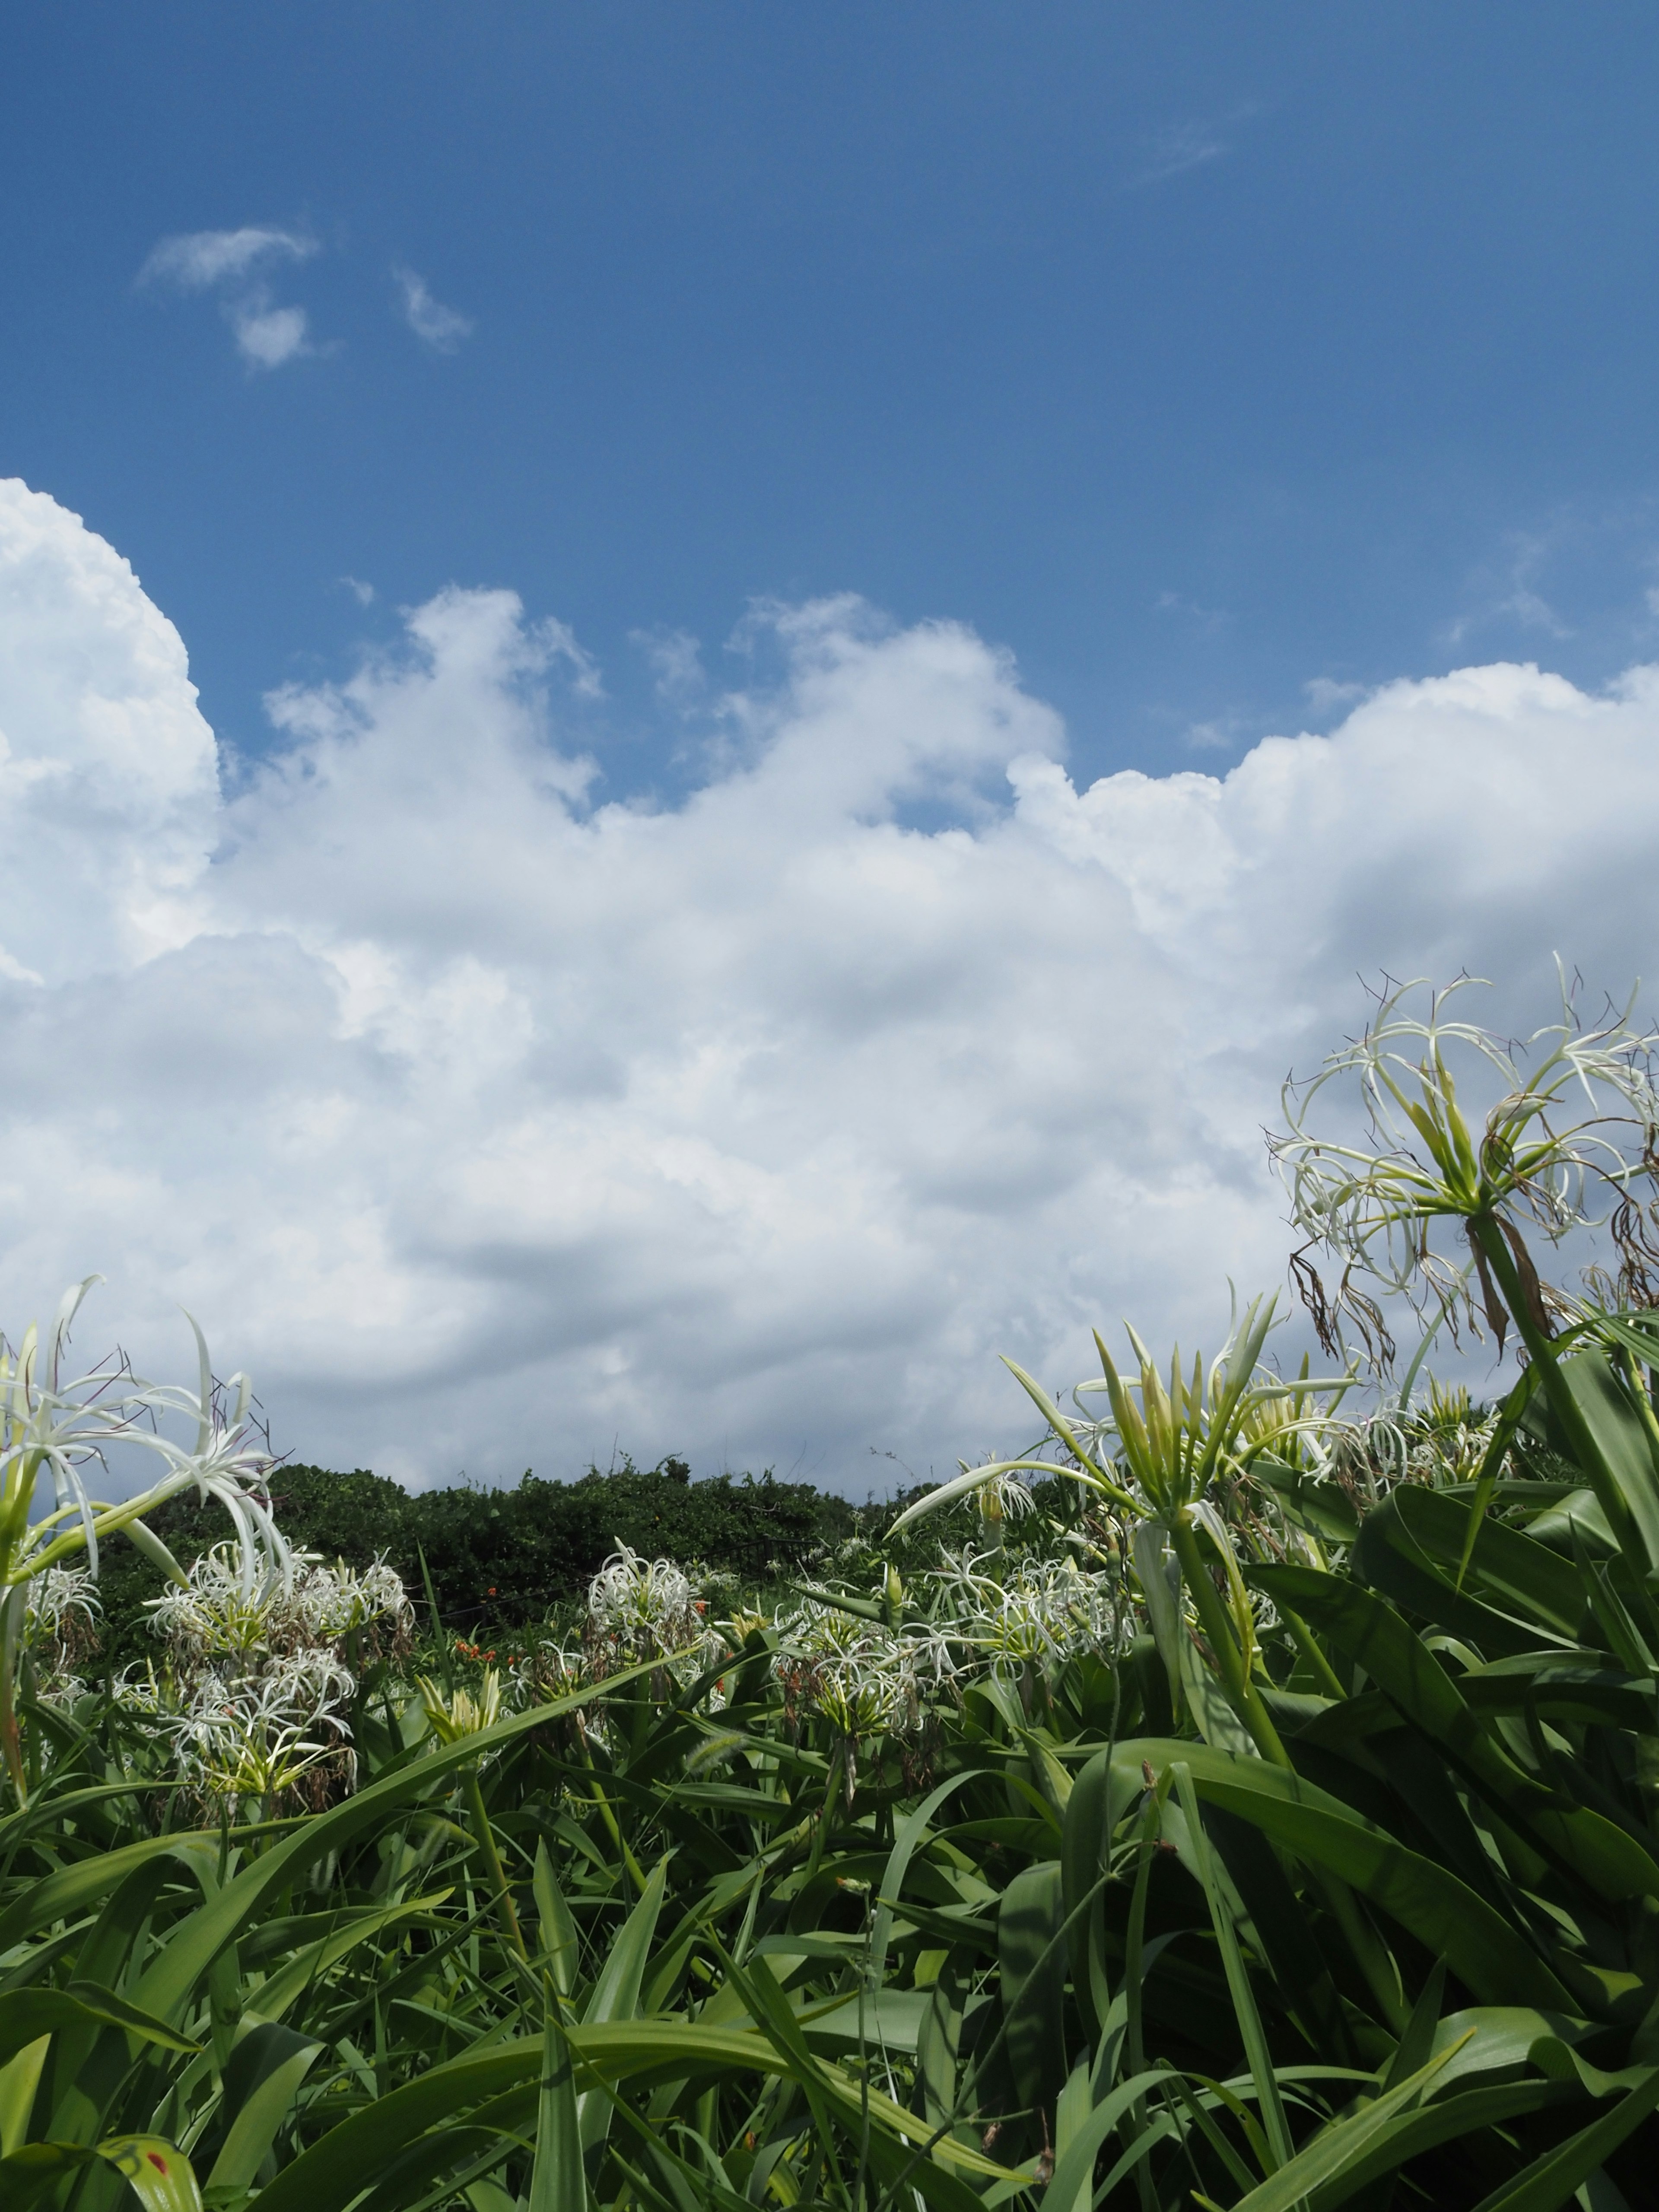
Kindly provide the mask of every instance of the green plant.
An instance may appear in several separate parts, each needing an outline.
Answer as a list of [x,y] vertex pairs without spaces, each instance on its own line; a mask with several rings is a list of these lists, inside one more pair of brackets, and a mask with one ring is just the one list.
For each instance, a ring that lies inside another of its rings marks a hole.
[[1440,1386],[1345,1413],[1356,1378],[1283,1380],[1262,1367],[1268,1310],[1252,1309],[1221,1360],[1103,1375],[1054,1417],[1038,1450],[959,1476],[883,1551],[859,1537],[762,1603],[737,1583],[724,1610],[665,1554],[617,1551],[572,1618],[489,1652],[445,1632],[413,1679],[393,1652],[350,1709],[359,1787],[312,1816],[210,1822],[173,1776],[167,1739],[115,1698],[23,1680],[28,1727],[52,1747],[38,1787],[0,1816],[0,2187],[5,2203],[117,2212],[131,2181],[151,2212],[588,2212],[903,2208],[1370,2212],[1421,2200],[1462,2212],[1614,2212],[1645,2203],[1659,2130],[1659,1590],[1642,1529],[1659,1514],[1659,1317],[1585,1307],[1492,1413]]
[[[0,1746],[13,1787],[21,1799],[29,1784],[16,1713],[15,1678],[33,1583],[81,1557],[90,1577],[98,1576],[100,1543],[123,1533],[172,1580],[183,1581],[182,1571],[145,1519],[186,1487],[224,1509],[237,1531],[240,1577],[246,1589],[285,1571],[285,1554],[263,1496],[263,1479],[269,1462],[247,1427],[252,1388],[245,1376],[233,1376],[222,1401],[201,1330],[191,1322],[198,1354],[198,1389],[151,1384],[107,1362],[87,1372],[74,1374],[67,1366],[71,1326],[95,1276],[66,1292],[44,1347],[33,1324],[13,1353],[0,1341]],[[94,1500],[87,1491],[82,1471],[119,1446],[161,1458],[167,1471],[121,1504]],[[187,1423],[192,1441],[180,1445],[161,1425],[170,1418]],[[50,1507],[40,1497],[50,1484]]]

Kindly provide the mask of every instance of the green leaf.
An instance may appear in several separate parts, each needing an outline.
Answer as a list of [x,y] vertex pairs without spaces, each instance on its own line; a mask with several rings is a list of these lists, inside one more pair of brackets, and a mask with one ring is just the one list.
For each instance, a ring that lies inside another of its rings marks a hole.
[[96,2154],[122,2174],[147,2212],[202,2212],[202,2201],[190,2160],[167,2140],[151,2134],[109,2137],[96,2145]]
[[1514,1437],[1537,1386],[1540,1370],[1528,1366],[1505,1398],[1480,1468],[1456,1567],[1455,1587],[1461,1589]]
[[1498,1522],[1479,1520],[1480,1499],[1470,1502],[1422,1485],[1402,1485],[1394,1495],[1400,1521],[1431,1559],[1457,1572],[1461,1586],[1469,1587],[1485,1601],[1565,1643],[1577,1644],[1583,1607],[1572,1583],[1562,1576],[1559,1556],[1533,1537]]
[[262,1981],[251,1984],[245,1992],[245,2011],[263,2021],[277,2021],[337,1963],[361,1944],[406,1921],[431,1914],[453,1893],[446,1888],[387,1908],[339,1914],[340,1925],[298,1952],[292,1960]]
[[1167,2070],[1157,2067],[1132,2076],[1114,2088],[1088,2115],[1058,2155],[1047,2199],[1060,2208],[1090,2201],[1084,2194],[1101,2149],[1136,2104],[1168,2081]]
[[537,1905],[541,1952],[558,1996],[568,1998],[574,1993],[580,1966],[580,1940],[570,1911],[556,1878],[544,1838],[538,1838],[532,1888]]
[[1243,1759],[1190,1743],[1144,1739],[1118,1747],[1113,1760],[1127,1776],[1139,1774],[1143,1759],[1159,1772],[1179,1759],[1188,1764],[1198,1796],[1248,1819],[1281,1847],[1310,1863],[1327,1869],[1401,1922],[1436,1955],[1441,1955],[1481,2002],[1522,2004],[1567,2014],[1575,2009],[1566,1990],[1505,1920],[1459,1879],[1302,1778],[1259,1759]]
[[216,1874],[221,1844],[217,1834],[160,1834],[71,1864],[25,1887],[15,1901],[0,1914],[0,1956],[9,1952],[36,1931],[59,1920],[73,1920],[118,1887],[131,1873],[159,1857],[175,1857],[200,1879],[211,1880]]
[[1397,2125],[1398,2117],[1419,2099],[1449,2061],[1449,2051],[1433,2058],[1414,2074],[1353,2114],[1325,2127],[1287,2163],[1239,2201],[1232,2212],[1289,2212],[1316,2191],[1338,2181]]
[[1659,1484],[1646,1429],[1605,1352],[1589,1347],[1554,1364],[1554,1377],[1571,1401],[1595,1454],[1595,1463],[1584,1468],[1615,1532],[1622,1517],[1633,1523],[1650,1567],[1659,1567]]
[[224,2096],[231,2123],[208,2178],[210,2190],[251,2188],[284,2119],[288,2117],[307,2073],[324,2046],[320,2042],[267,2021],[254,2027],[238,2044],[224,2074]]
[[[387,1812],[419,1797],[471,1764],[554,1719],[651,1674],[656,1662],[647,1662],[610,1676],[605,1683],[536,1706],[416,1759],[305,1822],[246,1868],[173,1933],[143,1976],[136,1994],[158,2015],[173,2018],[184,2008],[217,1954],[303,1870],[381,1821]],[[9,1915],[0,1920],[0,1950],[18,1936],[7,1936]],[[29,1926],[44,1925],[43,1918],[32,1918]],[[41,1889],[65,1878],[54,1875]],[[218,1838],[210,1839],[216,1861]],[[57,1917],[65,1906],[44,1917]]]
[[1214,1875],[1201,1814],[1194,1795],[1190,1768],[1183,1762],[1176,1762],[1173,1769],[1177,1794],[1187,1818],[1188,1835],[1221,1952],[1229,1993],[1256,2094],[1273,2166],[1284,2165],[1291,2154],[1291,2142],[1278,2089],[1271,2053],[1241,1953],[1231,1910],[1223,1897]]
[[51,2142],[32,2143],[0,2160],[0,2186],[7,2212],[24,2212],[47,2195],[68,2174],[100,2159],[125,2178],[146,2212],[202,2212],[202,2201],[189,2160],[167,2139],[151,2134],[110,2137],[95,2145]]
[[67,1990],[27,1989],[0,1994],[0,2063],[3,2063],[39,2039],[70,2027],[118,2027],[142,2039],[181,2052],[194,2054],[199,2047],[162,2021],[110,1991],[89,1983],[72,1983]]
[[867,1974],[871,1985],[878,1987],[884,1977],[894,1913],[914,1852],[926,1834],[933,1815],[954,1791],[985,1771],[976,1767],[967,1769],[938,1785],[896,1828],[893,1844],[878,1886],[878,1902],[872,1925]]
[[[1345,2166],[1339,2177],[1311,2195],[1309,2212],[1331,2212],[1386,2174],[1395,2173],[1415,2158],[1449,2142],[1466,2142],[1486,2128],[1500,2128],[1511,2120],[1558,2106],[1568,2100],[1571,2093],[1557,2083],[1531,2080],[1472,2088],[1454,2095],[1443,2095],[1399,2117],[1369,2150]],[[1455,2063],[1442,2077],[1441,2087],[1455,2069]]]
[[1483,2199],[1474,2212],[1555,2212],[1659,2104],[1659,2069],[1653,2069],[1640,2087],[1632,2087],[1614,2107],[1558,2148],[1534,2159],[1522,2172]]
[[1477,1711],[1468,1704],[1446,1669],[1395,1609],[1375,1594],[1341,1578],[1301,1567],[1285,1565],[1259,1569],[1254,1578],[1270,1592],[1282,1595],[1361,1666],[1401,1712],[1449,1753],[1459,1766],[1508,1812],[1523,1821],[1562,1863],[1571,1867],[1604,1897],[1617,1902],[1645,1893],[1659,1898],[1659,1863],[1632,1833],[1590,1808],[1560,1809],[1553,1794],[1514,1763]]
[[[654,1866],[646,1887],[611,1947],[604,1966],[583,2012],[583,2025],[591,2027],[635,2017],[647,1961],[664,1898],[668,1862],[665,1856]],[[582,2148],[586,2151],[607,2138],[611,2106],[605,2097],[588,2091],[578,2099]]]
[[545,2011],[535,2151],[529,2197],[529,2212],[580,2212],[588,2202],[583,2161],[583,2130],[578,2112],[570,2049],[556,2013],[556,1999],[550,1994]]
[[999,1912],[998,1937],[1001,1998],[1008,2055],[1023,2106],[1051,2107],[1068,2071],[1063,2027],[1066,1954],[1061,1870],[1058,1862],[1046,1861],[1020,1871],[1006,1887]]

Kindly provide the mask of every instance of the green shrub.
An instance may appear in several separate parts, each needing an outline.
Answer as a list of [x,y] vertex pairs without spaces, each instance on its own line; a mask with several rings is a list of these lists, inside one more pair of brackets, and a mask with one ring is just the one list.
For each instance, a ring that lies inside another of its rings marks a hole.
[[[625,1457],[619,1467],[564,1484],[526,1473],[516,1486],[495,1490],[465,1484],[412,1493],[366,1469],[337,1472],[305,1465],[278,1467],[270,1480],[276,1517],[292,1545],[362,1570],[382,1554],[423,1601],[422,1555],[443,1626],[467,1632],[524,1625],[581,1594],[606,1557],[623,1543],[642,1553],[724,1569],[754,1584],[806,1572],[820,1554],[855,1534],[860,1515],[849,1503],[802,1484],[725,1474],[694,1482],[686,1462],[672,1456],[645,1470]],[[115,1668],[151,1650],[142,1607],[163,1589],[161,1571],[119,1537],[111,1543],[100,1582],[105,1616],[103,1664]],[[155,1532],[185,1565],[226,1535],[223,1513],[186,1497],[172,1501],[151,1518]]]

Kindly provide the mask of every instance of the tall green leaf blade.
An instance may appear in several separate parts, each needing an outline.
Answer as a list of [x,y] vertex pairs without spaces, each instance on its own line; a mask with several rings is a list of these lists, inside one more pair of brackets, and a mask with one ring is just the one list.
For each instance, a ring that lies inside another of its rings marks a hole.
[[112,1992],[90,1984],[72,1984],[68,1990],[27,1989],[0,1994],[0,2063],[3,2063],[39,2039],[68,2027],[119,2027],[143,2039],[184,2053],[194,2054],[199,2046],[162,2021]]
[[1398,2128],[1401,2115],[1422,2095],[1450,2058],[1449,2051],[1431,2060],[1415,2074],[1351,2116],[1328,2124],[1273,2175],[1240,2200],[1232,2212],[1291,2212],[1304,2199],[1336,2182]]
[[588,2200],[583,2161],[582,2126],[579,2117],[570,2049],[556,2012],[556,1999],[550,1996],[546,2008],[538,2109],[536,2147],[532,2172],[528,2212],[582,2212]]
[[1613,1902],[1645,1894],[1659,1898],[1659,1862],[1631,1832],[1589,1808],[1560,1809],[1553,1793],[1517,1766],[1479,1711],[1467,1702],[1447,1671],[1395,1609],[1371,1592],[1337,1577],[1294,1565],[1257,1569],[1254,1578],[1316,1624],[1370,1675],[1406,1717],[1443,1747],[1507,1812],[1526,1822],[1543,1844]]
[[167,2140],[150,2134],[106,2138],[96,2146],[97,2155],[120,2173],[147,2212],[202,2212],[202,2200],[190,2160]]
[[1291,2154],[1291,2143],[1268,2044],[1239,1947],[1232,1916],[1216,1881],[1190,1771],[1184,1762],[1177,1762],[1174,1770],[1176,1790],[1188,1820],[1188,1834],[1223,1960],[1228,1989],[1260,2106],[1273,2166],[1284,2165]]
[[324,2045],[273,2023],[264,2023],[241,2040],[226,2072],[227,2098],[233,2094],[232,2071],[240,2061],[244,2081],[234,2085],[240,2090],[230,2126],[207,2179],[210,2189],[243,2190],[252,2187],[284,2120],[289,2117],[305,2077]]
[[[134,1994],[161,2017],[173,2017],[185,2004],[219,1951],[308,1867],[377,1824],[391,1810],[406,1804],[483,1756],[502,1749],[530,1731],[652,1673],[654,1662],[645,1662],[617,1674],[601,1684],[538,1705],[424,1755],[307,1820],[236,1875],[169,1937]],[[4,1946],[6,1921],[0,1918],[0,1948]]]
[[1460,1880],[1302,1778],[1261,1759],[1237,1759],[1201,1745],[1144,1739],[1118,1747],[1114,1760],[1128,1774],[1139,1774],[1143,1759],[1158,1772],[1179,1759],[1188,1764],[1198,1796],[1249,1820],[1281,1848],[1339,1876],[1409,1929],[1436,1955],[1442,1955],[1481,2003],[1517,2004],[1570,2015],[1576,2008],[1567,1991],[1515,1929]]
[[1642,2085],[1631,2089],[1612,2110],[1553,2150],[1534,2160],[1523,2172],[1483,2199],[1474,2212],[1556,2212],[1659,2104],[1659,2069],[1654,2069]]
[[538,1839],[532,1881],[532,1893],[537,1905],[540,1947],[557,1995],[568,1998],[574,1992],[580,1968],[580,1940],[568,1905],[558,1885],[544,1837]]
[[1008,2055],[1022,2105],[1051,2107],[1066,2078],[1067,2068],[1064,2033],[1064,1990],[1067,1954],[1063,1936],[1065,1918],[1060,1866],[1046,1860],[1022,1870],[1006,1887],[999,1912],[998,1936],[1001,1997]]

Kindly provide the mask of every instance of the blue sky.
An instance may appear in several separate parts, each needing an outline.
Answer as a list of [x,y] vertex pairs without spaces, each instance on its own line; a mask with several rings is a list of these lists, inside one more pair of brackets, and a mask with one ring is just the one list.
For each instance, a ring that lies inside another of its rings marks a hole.
[[1290,1234],[1263,1145],[1284,1079],[1354,1031],[1378,977],[1491,975],[1493,1024],[1524,1035],[1559,1015],[1555,953],[1595,1000],[1659,970],[1659,467],[1655,453],[1658,21],[1638,7],[862,5],[64,5],[13,12],[0,83],[0,842],[23,857],[0,913],[0,1253],[10,1329],[94,1269],[108,1277],[84,1324],[166,1372],[188,1308],[258,1386],[283,1449],[422,1482],[682,1451],[697,1468],[793,1468],[851,1491],[1030,1437],[1003,1352],[1060,1389],[1091,1368],[1093,1326],[1216,1348],[1238,1290],[1283,1288]]
[[[504,584],[568,625],[605,671],[592,732],[613,791],[673,781],[676,720],[654,702],[641,633],[695,635],[717,686],[733,678],[721,649],[751,598],[858,591],[902,622],[946,615],[1012,649],[1030,685],[1066,714],[1078,769],[1225,763],[1266,730],[1326,726],[1344,686],[1500,657],[1540,657],[1590,684],[1653,647],[1659,535],[1654,422],[1659,27],[1644,8],[1543,6],[785,6],[98,5],[76,1],[12,19],[1,101],[1,466],[76,509],[120,548],[185,637],[209,720],[244,749],[264,743],[263,692],[332,672],[443,583]],[[263,371],[238,358],[224,292],[135,282],[159,239],[252,225],[284,230],[316,250],[262,271],[272,303],[304,308],[313,349]],[[403,319],[398,268],[471,325],[449,351],[422,343]]]

